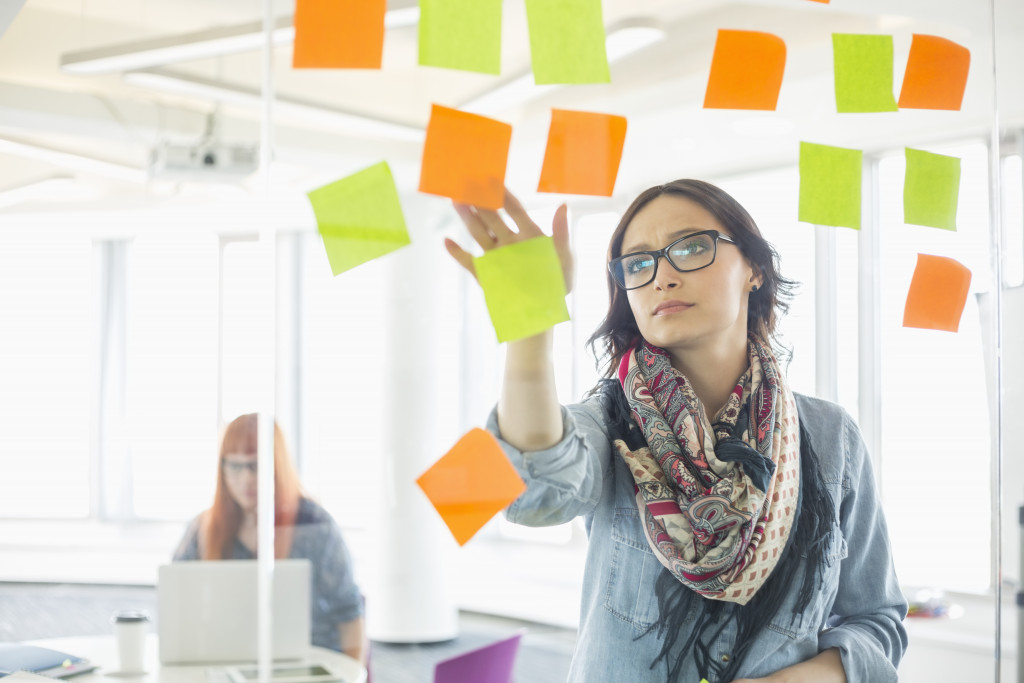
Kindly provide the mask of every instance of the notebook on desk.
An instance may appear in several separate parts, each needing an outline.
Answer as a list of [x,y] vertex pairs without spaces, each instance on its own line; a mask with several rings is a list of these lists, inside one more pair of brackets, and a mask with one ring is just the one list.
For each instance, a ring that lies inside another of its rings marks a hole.
[[[257,564],[256,560],[224,560],[179,562],[159,567],[158,577],[158,628],[160,661],[164,664],[251,662],[257,660],[257,623],[258,619]],[[276,560],[273,583],[272,656],[274,660],[299,658],[308,654],[311,641],[311,564],[305,559]]]
[[0,643],[0,678],[19,672],[31,672],[51,678],[63,678],[94,670],[97,667],[85,658],[67,653],[37,646],[19,643]]

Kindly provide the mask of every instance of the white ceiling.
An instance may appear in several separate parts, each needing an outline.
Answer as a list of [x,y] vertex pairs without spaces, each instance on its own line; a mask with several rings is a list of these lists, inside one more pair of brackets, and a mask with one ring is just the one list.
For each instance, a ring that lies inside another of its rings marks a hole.
[[[536,183],[551,106],[624,114],[629,118],[629,131],[617,191],[625,194],[666,177],[710,175],[795,161],[799,140],[874,149],[983,133],[993,120],[992,7],[982,0],[832,0],[830,6],[806,0],[603,0],[605,26],[636,18],[662,26],[667,39],[612,66],[612,84],[562,87],[496,117],[515,125],[508,180],[527,194]],[[76,76],[59,70],[61,54],[256,21],[262,18],[263,4],[255,0],[29,0],[0,39],[0,137],[25,141],[143,168],[153,147],[163,139],[198,140],[213,103],[163,94],[125,84],[120,75]],[[274,84],[277,95],[412,126],[425,126],[432,102],[456,107],[530,67],[524,0],[504,0],[501,77],[417,66],[417,28],[392,29],[387,36],[382,70],[292,70],[290,44],[274,50]],[[972,49],[972,67],[963,111],[836,115],[831,76],[831,33],[892,33],[896,48],[894,81],[897,93],[912,33],[931,33],[956,41]],[[349,135],[339,128],[278,115],[275,133],[277,178],[283,186],[305,190],[383,158],[392,163],[400,182],[414,189],[421,145]],[[789,50],[786,73],[776,113],[702,110],[703,95],[717,28],[765,30],[783,37]],[[1000,83],[1020,83],[1024,29],[1024,4],[1018,0],[996,0]],[[177,71],[257,89],[261,82],[261,55],[256,52],[172,65]],[[253,144],[260,139],[258,109],[221,108],[220,132],[226,140]],[[29,162],[0,150],[0,189],[65,169],[38,161]],[[1004,125],[1024,123],[1020,87],[1001,88],[999,114]],[[135,198],[139,187],[80,174],[102,196]],[[273,0],[274,16],[290,15],[294,1]],[[416,0],[391,0],[391,9],[412,6]]]

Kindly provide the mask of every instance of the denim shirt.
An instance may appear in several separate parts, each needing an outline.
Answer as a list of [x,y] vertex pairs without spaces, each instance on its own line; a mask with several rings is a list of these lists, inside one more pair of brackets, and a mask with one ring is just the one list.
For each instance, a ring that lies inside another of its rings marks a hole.
[[[655,631],[645,631],[660,618],[654,584],[663,569],[644,536],[635,499],[633,478],[623,460],[614,454],[607,427],[608,419],[598,395],[562,408],[563,438],[544,451],[522,452],[502,440],[494,410],[487,425],[527,484],[527,491],[504,511],[508,520],[530,526],[557,525],[584,515],[589,540],[582,590],[580,624],[569,676],[570,683],[663,682],[668,672],[664,662],[650,668],[662,645]],[[760,678],[808,659],[828,648],[839,648],[848,683],[881,683],[897,680],[896,669],[908,643],[903,622],[908,607],[897,581],[885,522],[866,449],[856,425],[841,407],[823,400],[796,395],[799,417],[820,460],[821,477],[835,504],[837,525],[827,543],[823,582],[800,619],[791,619],[803,569],[788,582],[790,588],[772,622],[754,637],[737,678]],[[735,647],[736,633],[734,619],[709,645],[712,659],[727,662]],[[722,683],[710,672],[698,672],[691,657],[678,683]],[[704,599],[693,597],[676,647],[686,640],[685,622],[695,622]]]

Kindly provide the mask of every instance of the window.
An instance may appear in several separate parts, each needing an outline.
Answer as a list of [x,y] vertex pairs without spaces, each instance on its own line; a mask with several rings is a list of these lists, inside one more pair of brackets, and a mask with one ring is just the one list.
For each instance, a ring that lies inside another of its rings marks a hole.
[[90,452],[92,399],[96,366],[94,359],[94,305],[96,274],[91,240],[62,234],[12,229],[0,234],[0,318],[4,322],[0,339],[0,462],[5,491],[0,498],[0,516],[30,518],[85,518],[90,512],[92,473]]
[[732,195],[752,216],[764,236],[779,253],[781,274],[797,283],[788,313],[778,322],[778,331],[781,343],[792,355],[786,370],[791,387],[795,391],[816,396],[816,317],[815,228],[797,221],[798,171],[791,167],[729,178],[721,182],[721,187]]
[[217,445],[216,400],[217,394],[217,339],[218,243],[215,235],[140,235],[130,246],[127,273],[124,439],[110,438],[105,445],[107,462],[114,466],[118,444],[125,443],[127,467],[122,467],[123,487],[107,495],[122,495],[125,490],[132,492],[128,510],[114,506],[122,515],[150,519],[186,519],[210,505],[215,481]]
[[[897,569],[904,585],[928,585],[963,590],[985,590],[990,585],[991,461],[989,401],[984,360],[984,339],[977,295],[990,287],[987,148],[980,143],[931,150],[962,159],[957,232],[903,224],[903,180],[905,165],[903,153],[882,158],[878,166],[882,258],[878,271],[881,287],[881,367],[882,445],[880,478]],[[902,328],[903,308],[919,252],[955,258],[973,271],[971,289],[958,333]]]

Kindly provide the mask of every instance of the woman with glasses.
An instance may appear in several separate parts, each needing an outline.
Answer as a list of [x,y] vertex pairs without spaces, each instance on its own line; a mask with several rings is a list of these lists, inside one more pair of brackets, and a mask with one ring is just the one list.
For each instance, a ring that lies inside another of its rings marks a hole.
[[[535,526],[561,524],[583,515],[589,536],[579,631],[569,679],[576,683],[667,681],[687,683],[743,681],[892,682],[908,641],[902,622],[908,608],[895,576],[886,527],[865,446],[852,419],[837,405],[791,392],[772,344],[793,283],[779,275],[776,254],[742,206],[720,188],[697,180],[679,180],[645,190],[627,209],[611,239],[608,256],[609,310],[589,343],[602,351],[606,376],[581,403],[560,407],[555,392],[551,331],[508,344],[503,388],[488,425],[529,487],[504,513],[510,521]],[[496,212],[464,205],[455,208],[473,238],[485,251],[544,234],[509,193],[504,206],[515,230]],[[564,205],[555,214],[553,236],[569,289],[574,269]],[[449,239],[448,252],[473,274],[473,257]]]
[[[362,597],[354,579],[351,557],[337,524],[327,511],[304,494],[280,428],[274,423],[275,558],[305,558],[312,562],[312,644],[341,651],[365,664],[365,644]],[[255,559],[257,548],[257,414],[246,414],[228,424],[221,441],[216,489],[212,506],[191,522],[174,555],[174,561],[197,560]]]

